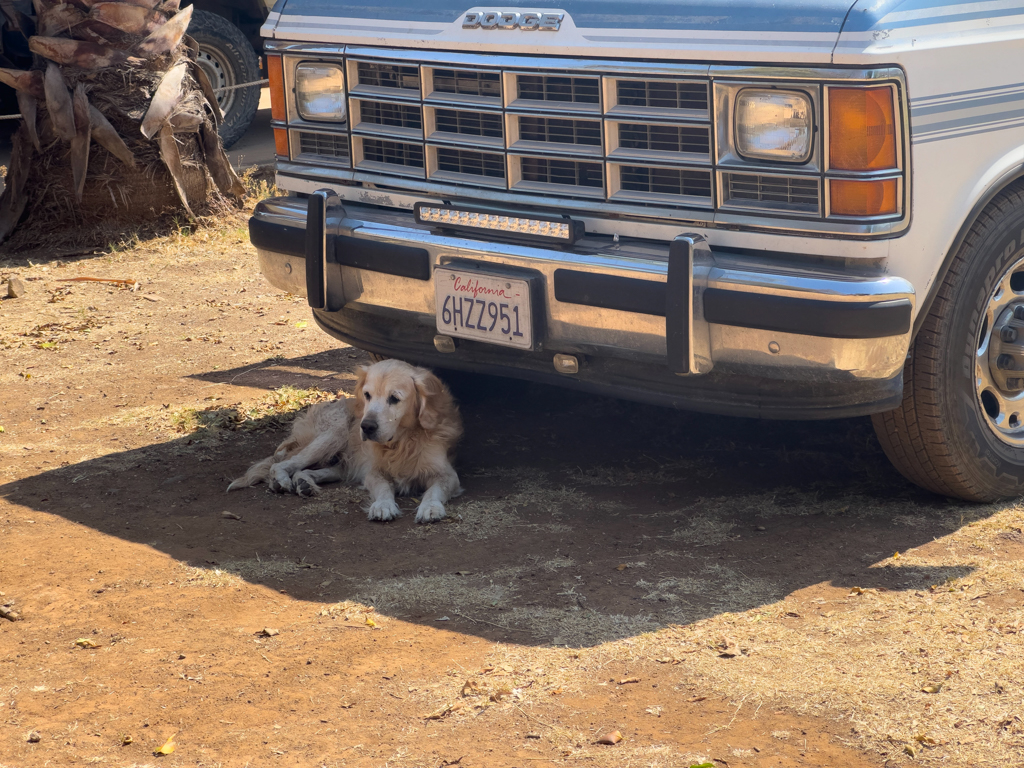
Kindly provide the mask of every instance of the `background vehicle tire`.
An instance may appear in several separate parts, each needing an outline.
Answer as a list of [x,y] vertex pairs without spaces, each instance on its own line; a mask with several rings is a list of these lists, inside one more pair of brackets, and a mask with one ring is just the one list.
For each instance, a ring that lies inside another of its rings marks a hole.
[[[203,68],[215,89],[238,84],[259,81],[261,77],[258,58],[252,46],[240,29],[224,18],[208,11],[195,10],[187,33],[197,41],[199,48],[198,62]],[[238,141],[250,125],[258,107],[261,89],[258,85],[217,94],[224,118],[219,131],[224,147],[228,148]]]
[[[998,194],[973,224],[942,283],[926,319],[913,344],[904,372],[904,399],[899,409],[871,417],[885,454],[905,477],[925,489],[970,501],[983,502],[1024,494],[1024,225],[1024,183],[1018,183]],[[1020,306],[1020,320],[1014,314],[1014,308]]]

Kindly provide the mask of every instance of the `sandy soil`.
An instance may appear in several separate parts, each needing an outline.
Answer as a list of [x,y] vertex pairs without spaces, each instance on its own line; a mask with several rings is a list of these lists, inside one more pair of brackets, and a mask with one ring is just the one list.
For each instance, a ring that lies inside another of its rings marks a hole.
[[[21,620],[0,620],[0,766],[494,766],[878,766],[883,765],[1004,766],[1024,764],[1024,582],[1024,513],[1019,505],[969,506],[930,496],[905,483],[886,463],[865,420],[787,425],[680,413],[517,382],[442,372],[461,402],[467,430],[457,467],[466,490],[439,525],[369,523],[361,489],[334,487],[315,500],[269,494],[261,487],[225,495],[226,484],[280,441],[292,413],[313,400],[348,392],[365,355],[318,332],[302,299],[279,294],[261,279],[241,220],[193,234],[184,233],[77,260],[0,263],[0,280],[20,275],[29,293],[0,303],[0,598]],[[139,281],[137,291],[117,284],[60,281],[83,276]],[[597,742],[614,730],[624,738],[613,746]],[[173,753],[154,755],[171,738]]]

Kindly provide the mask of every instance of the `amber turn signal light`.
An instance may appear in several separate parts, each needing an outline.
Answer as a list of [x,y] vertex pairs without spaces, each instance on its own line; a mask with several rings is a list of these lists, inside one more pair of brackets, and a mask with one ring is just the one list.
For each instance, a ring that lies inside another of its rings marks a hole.
[[863,181],[830,179],[830,207],[832,215],[859,216],[873,216],[897,213],[897,179]]
[[893,91],[889,86],[864,88],[829,88],[829,136],[830,168],[836,170],[864,171],[896,168],[896,138],[893,97]]
[[278,156],[287,157],[289,156],[289,151],[288,134],[287,129],[281,128],[274,128],[275,151]]
[[267,62],[269,85],[271,100],[271,112],[273,120],[286,120],[284,81],[283,74],[283,63],[281,55],[267,55]]

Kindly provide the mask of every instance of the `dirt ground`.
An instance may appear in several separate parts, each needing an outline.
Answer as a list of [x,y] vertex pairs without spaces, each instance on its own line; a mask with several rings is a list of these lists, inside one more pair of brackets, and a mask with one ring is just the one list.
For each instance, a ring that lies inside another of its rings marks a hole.
[[[225,495],[227,483],[277,444],[296,410],[319,398],[348,393],[365,354],[337,343],[316,329],[303,299],[280,294],[262,280],[241,219],[77,259],[0,261],[0,281],[19,276],[28,294],[0,304],[0,601],[21,620],[0,619],[0,766],[453,766],[708,766],[1008,766],[1024,764],[1024,506],[972,506],[930,496],[909,485],[888,466],[866,420],[790,424],[692,415],[518,382],[442,372],[460,401],[467,429],[457,465],[465,490],[442,523],[418,527],[409,514],[391,525],[366,521],[364,491],[335,486],[315,500],[269,494],[263,486]],[[138,281],[139,286],[67,280],[83,276]],[[614,730],[623,738],[615,745],[597,743]],[[154,756],[171,739],[173,752]]]

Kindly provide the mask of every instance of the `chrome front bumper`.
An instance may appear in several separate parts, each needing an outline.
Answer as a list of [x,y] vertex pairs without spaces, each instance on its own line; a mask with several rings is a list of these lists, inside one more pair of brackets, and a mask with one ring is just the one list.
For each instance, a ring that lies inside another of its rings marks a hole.
[[[417,338],[427,340],[417,360],[454,367],[471,358],[502,359],[505,369],[519,366],[513,350],[465,341],[442,362],[431,344],[435,330],[434,267],[457,262],[528,270],[543,277],[544,334],[535,353],[550,362],[556,352],[664,369],[666,357],[666,317],[657,307],[626,311],[615,296],[559,301],[557,281],[567,275],[609,275],[626,288],[640,281],[667,282],[670,243],[587,236],[570,249],[506,242],[487,242],[474,235],[444,233],[416,222],[411,212],[346,202],[328,221],[327,230],[338,238],[336,253],[326,255],[327,307],[315,313],[319,323],[336,336],[386,353],[414,355],[409,349],[388,348],[387,340],[360,338],[357,331],[333,324],[331,316],[379,320],[379,324],[419,329]],[[744,377],[811,386],[888,382],[873,409],[891,408],[911,338],[914,288],[907,280],[880,273],[860,273],[808,264],[781,254],[750,255],[697,245],[693,261],[693,374],[712,374],[717,388]],[[258,251],[261,270],[274,286],[297,295],[306,294],[305,235],[307,200],[288,197],[261,201],[250,222],[250,235]],[[708,379],[699,375],[675,377],[681,380]],[[736,408],[706,408],[733,413]],[[867,401],[861,411],[872,412]]]

